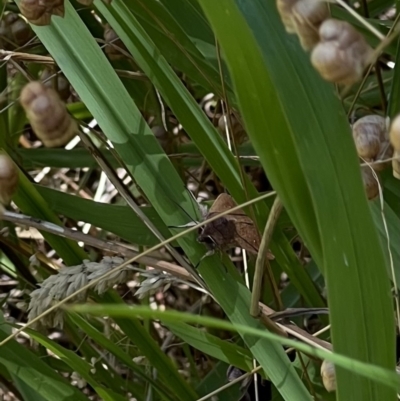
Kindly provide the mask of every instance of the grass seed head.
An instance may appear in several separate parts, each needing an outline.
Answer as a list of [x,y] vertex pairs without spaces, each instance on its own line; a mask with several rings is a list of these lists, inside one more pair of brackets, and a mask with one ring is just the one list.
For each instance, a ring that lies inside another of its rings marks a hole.
[[[80,289],[93,280],[97,279],[111,270],[123,263],[124,259],[117,257],[110,257],[106,256],[99,263],[86,260],[80,265],[68,267],[63,267],[58,273],[51,276],[42,282],[39,288],[31,292],[30,297],[28,320],[32,320],[43,313],[54,303],[62,300]],[[101,280],[92,289],[100,295],[110,289],[117,284],[123,283],[129,280],[132,266],[129,265],[124,268],[116,271],[112,275]],[[57,309],[46,316],[39,322],[42,326],[63,328],[63,310]],[[85,292],[76,296],[71,302],[83,302],[88,294]]]

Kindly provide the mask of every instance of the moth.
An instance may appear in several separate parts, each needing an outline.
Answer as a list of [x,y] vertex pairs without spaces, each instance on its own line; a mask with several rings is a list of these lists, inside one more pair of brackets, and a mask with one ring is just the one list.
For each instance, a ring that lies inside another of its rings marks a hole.
[[[260,239],[259,234],[253,222],[242,209],[238,209],[207,224],[199,229],[198,241],[205,244],[211,251],[217,250],[224,251],[235,247],[239,247],[247,251],[252,254],[257,254],[260,243]],[[218,196],[209,210],[203,218],[208,219],[222,212],[224,212],[237,206],[231,195],[224,193]]]
[[[241,248],[252,254],[257,255],[260,244],[260,236],[253,222],[242,209],[237,209],[199,228],[198,238],[198,242],[205,244],[209,251],[202,258],[212,254],[216,251],[225,251],[237,247]],[[205,220],[213,217],[221,213],[238,206],[230,195],[223,193],[218,196],[211,207],[208,211],[202,208],[203,218]],[[170,226],[177,228],[190,227],[198,223],[193,221],[182,226]],[[275,258],[269,250],[267,256],[271,260]]]

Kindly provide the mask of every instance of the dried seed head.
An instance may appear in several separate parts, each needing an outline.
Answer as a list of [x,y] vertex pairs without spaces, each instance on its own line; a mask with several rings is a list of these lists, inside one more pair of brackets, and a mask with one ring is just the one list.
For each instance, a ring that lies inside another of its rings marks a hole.
[[116,33],[111,27],[110,25],[106,24],[104,32],[104,39],[106,43],[105,52],[110,60],[116,60],[123,59],[125,56],[119,49],[127,50],[125,46]]
[[321,366],[321,370],[320,371],[322,379],[325,389],[329,392],[337,391],[336,390],[336,382],[335,367],[333,363],[326,360],[324,360]]
[[277,8],[283,23],[287,32],[290,33],[294,33],[296,32],[292,17],[293,6],[297,3],[298,0],[277,0]]
[[75,136],[78,129],[77,123],[71,117],[67,112],[65,105],[60,99],[58,95],[53,89],[45,87],[42,83],[35,81],[26,85],[21,92],[20,101],[24,109],[34,131],[43,144],[48,147],[55,147],[64,145]]
[[323,0],[301,0],[294,4],[292,11],[293,24],[296,32],[299,37],[303,49],[310,50],[319,42],[319,29],[321,25],[329,16],[329,11],[328,6]]
[[169,275],[158,272],[151,272],[149,273],[142,273],[142,276],[148,277],[140,283],[139,289],[135,292],[134,296],[136,296],[140,299],[142,299],[147,295],[154,293],[162,287],[164,287],[164,292],[166,286],[170,285],[175,279]]
[[356,82],[360,79],[372,53],[372,49],[366,42],[361,34],[357,31],[347,22],[333,19],[329,19],[322,23],[319,32],[321,41],[314,49],[311,55],[311,62],[325,80],[339,84],[350,85]]
[[14,163],[8,155],[4,154],[0,154],[0,204],[6,205],[9,203],[17,188],[18,182],[18,171]]
[[[52,88],[56,90],[62,100],[66,101],[69,97],[71,93],[70,89],[70,85],[68,81],[62,73],[58,73],[55,77],[55,71],[49,68],[45,68],[40,75],[40,80],[45,82],[42,84],[48,88]],[[56,85],[54,81],[56,77]],[[57,86],[56,89],[54,86]]]
[[362,177],[364,185],[364,186],[368,200],[371,200],[377,197],[379,193],[379,183],[377,179],[374,175],[370,167],[368,166],[362,166],[361,169]]
[[31,23],[35,25],[42,26],[50,24],[51,16],[56,15],[62,17],[64,16],[64,0],[21,0],[19,7],[23,16]]
[[[92,262],[85,259],[81,265],[61,268],[58,273],[49,277],[40,284],[39,288],[31,292],[30,297],[28,320],[32,320],[48,309],[55,301],[59,301],[71,295],[91,281],[99,278],[124,262],[124,259],[117,257],[104,257],[100,263]],[[124,268],[116,271],[111,275],[98,282],[93,289],[100,295],[117,284],[123,283],[130,279],[132,266],[129,265]],[[59,309],[46,316],[40,323],[44,326],[53,327],[63,327],[63,312]],[[83,301],[86,297],[86,293],[81,293],[70,302]]]

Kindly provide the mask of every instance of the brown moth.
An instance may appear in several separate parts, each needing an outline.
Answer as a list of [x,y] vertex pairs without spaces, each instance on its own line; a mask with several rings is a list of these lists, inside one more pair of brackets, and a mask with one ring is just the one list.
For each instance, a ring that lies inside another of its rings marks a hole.
[[[247,251],[252,254],[257,254],[259,249],[260,241],[259,234],[253,222],[241,208],[221,217],[201,227],[199,232],[198,241],[205,244],[211,251],[216,250],[224,251],[235,247],[239,247]],[[204,217],[207,219],[237,206],[237,205],[230,195],[223,193],[218,196],[208,212]]]

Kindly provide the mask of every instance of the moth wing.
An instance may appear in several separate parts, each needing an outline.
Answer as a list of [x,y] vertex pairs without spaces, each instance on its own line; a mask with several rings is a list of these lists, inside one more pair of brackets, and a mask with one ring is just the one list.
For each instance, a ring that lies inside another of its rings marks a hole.
[[[257,254],[259,249],[260,243],[260,236],[258,231],[254,223],[245,213],[242,209],[240,209],[227,216],[231,219],[235,220],[235,224],[237,237],[236,239],[239,246],[249,252],[253,254]],[[267,260],[274,260],[276,256],[274,256],[269,249],[267,252]]]
[[[224,216],[226,220],[234,223],[235,231],[234,239],[237,246],[242,248],[253,254],[257,253],[259,245],[259,238],[258,233],[251,219],[245,214],[243,210],[240,209]],[[216,214],[229,210],[237,206],[237,205],[231,196],[225,193],[221,193],[216,199],[210,209],[207,217],[211,217]]]
[[259,249],[260,243],[260,237],[258,231],[253,222],[247,215],[241,216],[236,215],[231,217],[235,220],[236,236],[236,240],[239,246],[249,252],[253,254],[257,254]]
[[209,210],[208,216],[209,214],[209,217],[212,212],[214,214],[224,212],[236,206],[237,206],[235,202],[231,196],[225,193],[221,193],[214,202]]
[[[235,222],[235,241],[238,246],[253,254],[257,254],[260,246],[260,237],[257,229],[253,222],[241,208],[223,217],[229,221]],[[221,193],[217,198],[209,210],[207,217],[208,218],[237,206],[237,205],[231,196],[225,193]],[[269,250],[267,256],[271,260],[275,258]]]

